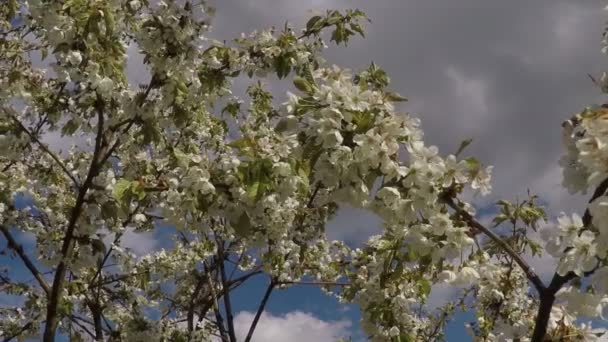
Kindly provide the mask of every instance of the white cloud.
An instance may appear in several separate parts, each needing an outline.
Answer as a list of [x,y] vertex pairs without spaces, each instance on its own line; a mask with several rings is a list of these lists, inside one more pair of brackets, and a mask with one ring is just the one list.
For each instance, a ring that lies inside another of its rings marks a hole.
[[[129,226],[124,232],[120,239],[120,247],[127,248],[138,257],[140,257],[158,249],[161,241],[156,237],[153,231],[137,232]],[[114,233],[106,235],[103,240],[108,247],[113,242],[115,237]],[[99,233],[108,234],[108,230],[102,229]]]
[[136,87],[141,84],[147,84],[151,77],[150,71],[143,61],[145,56],[139,51],[139,46],[135,43],[131,43],[127,49],[126,70],[127,78],[132,86]]
[[[263,313],[257,326],[252,339],[253,342],[307,342],[311,341],[320,342],[334,342],[341,337],[348,337],[351,333],[349,330],[352,324],[349,320],[329,321],[323,321],[311,314],[299,311],[294,311],[283,315],[276,315],[266,312]],[[255,313],[243,311],[237,314],[234,322],[238,340],[243,340],[247,333],[255,315]]]
[[335,216],[328,222],[326,227],[327,236],[329,240],[339,240],[351,242],[357,244],[367,240],[371,235],[380,233],[381,223],[381,219],[376,215],[368,210],[353,207],[349,205],[341,205]]
[[129,248],[138,256],[142,256],[149,253],[157,248],[159,244],[159,240],[155,237],[154,232],[135,232],[132,228],[128,228],[123,235],[121,239],[121,246]]
[[427,305],[430,310],[438,309],[452,301],[458,298],[458,297],[462,292],[463,288],[452,284],[442,283],[433,285],[431,291],[427,300]]

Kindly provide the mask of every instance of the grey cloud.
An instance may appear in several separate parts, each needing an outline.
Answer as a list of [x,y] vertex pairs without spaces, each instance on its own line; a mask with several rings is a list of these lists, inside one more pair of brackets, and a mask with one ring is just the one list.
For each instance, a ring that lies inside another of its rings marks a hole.
[[495,167],[495,194],[490,198],[522,196],[527,188],[538,190],[546,200],[562,209],[572,206],[579,209],[582,197],[567,198],[566,192],[554,190],[560,182],[561,173],[555,170],[561,151],[560,123],[586,105],[601,102],[602,96],[587,77],[587,73],[598,75],[604,65],[605,56],[600,53],[600,41],[606,14],[600,1],[577,2],[564,0],[512,1],[465,0],[453,1],[435,0],[319,1],[217,1],[216,34],[225,39],[257,28],[282,25],[286,19],[302,26],[312,9],[319,11],[329,8],[362,8],[373,21],[367,28],[368,39],[356,39],[346,48],[331,48],[326,52],[329,62],[356,68],[363,68],[373,60],[388,71],[394,88],[412,101],[402,108],[421,117],[428,143],[438,145],[443,153],[453,152],[463,138],[474,137],[474,142],[466,152]]

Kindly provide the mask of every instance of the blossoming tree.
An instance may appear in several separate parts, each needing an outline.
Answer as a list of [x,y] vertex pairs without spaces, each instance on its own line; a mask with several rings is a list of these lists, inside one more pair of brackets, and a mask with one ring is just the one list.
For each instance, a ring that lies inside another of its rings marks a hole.
[[[345,45],[354,35],[363,35],[364,14],[360,11],[333,11],[311,18],[304,29],[262,30],[226,43],[207,38],[212,9],[201,1],[93,0],[10,0],[0,3],[0,229],[7,251],[29,274],[31,281],[14,280],[14,264],[0,273],[0,292],[23,298],[22,306],[0,308],[0,335],[6,341],[38,336],[47,342],[66,335],[70,340],[123,341],[236,341],[231,292],[255,276],[268,278],[268,286],[245,340],[250,341],[271,293],[304,282],[317,285],[344,302],[359,304],[362,330],[373,341],[432,341],[444,339],[443,327],[458,310],[474,311],[477,321],[467,327],[475,339],[489,341],[593,340],[602,333],[576,318],[601,316],[608,292],[608,108],[589,108],[564,123],[564,184],[572,193],[593,191],[585,214],[562,215],[537,241],[537,222],[547,217],[532,195],[520,202],[499,201],[493,227],[482,226],[462,192],[490,193],[490,169],[471,157],[461,157],[466,141],[455,154],[446,155],[424,142],[418,118],[395,110],[394,103],[405,99],[389,89],[389,76],[375,64],[357,73],[327,64],[321,56],[325,41]],[[359,248],[325,238],[325,225],[344,203],[373,212],[382,219],[382,231]],[[173,237],[172,247],[137,257],[122,243],[125,232],[168,231]],[[149,76],[147,84],[132,84],[125,74],[128,47],[139,49]],[[559,260],[555,276],[544,283],[527,262],[527,256],[548,253]],[[438,309],[425,304],[435,284],[448,283],[463,289],[458,298]],[[292,79],[294,87],[280,106],[260,80],[273,77]],[[230,91],[236,78],[251,83],[242,100]],[[35,251],[23,248],[23,234],[35,237]],[[48,144],[48,137],[61,135],[61,144]]]

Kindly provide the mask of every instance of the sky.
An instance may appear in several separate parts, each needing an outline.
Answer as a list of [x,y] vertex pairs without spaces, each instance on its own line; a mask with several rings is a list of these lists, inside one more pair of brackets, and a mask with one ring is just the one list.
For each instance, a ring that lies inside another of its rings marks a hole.
[[[527,188],[540,196],[553,217],[561,211],[582,213],[584,197],[569,195],[561,186],[561,170],[557,163],[561,153],[561,122],[588,105],[604,103],[604,97],[586,74],[598,76],[607,66],[608,58],[600,52],[600,43],[608,12],[603,11],[604,1],[530,0],[355,0],[217,0],[208,2],[218,9],[211,34],[212,38],[229,40],[245,32],[272,26],[282,27],[287,20],[299,28],[315,13],[331,9],[360,8],[373,20],[366,28],[366,39],[356,38],[346,47],[330,47],[325,54],[329,62],[356,69],[365,68],[373,61],[388,72],[392,79],[391,88],[410,100],[400,108],[421,118],[427,144],[437,145],[443,154],[453,153],[465,138],[474,138],[465,152],[494,167],[492,196],[473,199],[479,208],[487,208],[499,198],[513,200],[525,197]],[[352,335],[356,340],[363,338],[358,329],[357,308],[342,305],[313,288],[299,287],[274,294],[253,341],[335,341],[337,337]],[[328,227],[328,237],[356,243],[378,230],[378,219],[361,210],[343,208]],[[265,288],[265,279],[259,278],[235,293],[235,302],[239,303],[236,323],[240,336],[245,334],[256,306]],[[130,243],[142,252],[162,246],[162,238],[153,234],[142,236],[133,234]],[[462,326],[470,315],[458,315],[448,327],[448,341],[466,340]],[[530,261],[545,278],[553,273],[554,262],[546,258]],[[436,290],[432,301],[439,303],[454,294],[454,289],[441,288]],[[136,52],[131,51],[130,74],[140,78]],[[286,89],[277,84],[269,84],[280,96]]]
[[[356,69],[366,68],[372,60],[391,75],[393,89],[410,100],[401,109],[421,118],[427,144],[437,145],[442,153],[453,153],[463,139],[474,138],[467,152],[494,168],[492,196],[473,199],[479,208],[486,209],[498,199],[513,200],[526,197],[527,188],[540,196],[550,215],[554,217],[561,211],[582,213],[585,197],[569,195],[561,186],[561,170],[558,163],[561,152],[561,123],[586,106],[603,103],[604,97],[586,74],[597,76],[606,69],[608,58],[601,53],[601,37],[607,17],[603,1],[529,0],[496,1],[492,0],[312,0],[224,0],[211,2],[217,9],[212,36],[228,40],[245,32],[270,26],[282,27],[286,20],[301,28],[310,16],[328,9],[360,8],[373,20],[367,27],[365,39],[356,38],[346,47],[331,47],[325,52],[329,62]],[[365,211],[347,208],[341,210],[328,228],[328,236],[354,242],[377,231],[379,221]],[[467,340],[462,324],[472,318],[467,314],[457,316],[448,328],[448,341]],[[273,325],[280,319],[285,324],[308,321],[309,317],[291,315],[279,310],[260,331],[274,331]],[[351,314],[343,317],[351,322],[351,327],[341,326],[335,315],[326,327],[314,330],[341,331],[356,331],[357,317]],[[531,260],[532,264],[545,280],[553,274],[555,262],[547,258]],[[440,303],[454,293],[454,289],[442,288],[435,291],[433,301]],[[293,296],[290,300],[295,311],[301,303]],[[272,334],[259,341],[281,341]],[[311,295],[310,300],[301,300],[307,307],[316,298]],[[308,310],[322,319],[319,310]],[[333,339],[318,338],[313,340],[329,342]],[[318,302],[316,306],[323,307],[325,302]]]

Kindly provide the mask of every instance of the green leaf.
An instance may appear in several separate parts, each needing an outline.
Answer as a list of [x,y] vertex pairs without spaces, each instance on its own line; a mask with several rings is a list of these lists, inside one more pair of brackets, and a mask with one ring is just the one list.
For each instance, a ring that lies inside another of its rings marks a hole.
[[355,131],[357,133],[364,133],[368,131],[373,126],[374,120],[375,119],[373,114],[369,112],[365,111],[366,112],[352,112],[353,116],[353,122],[357,127]]
[[306,24],[306,31],[311,32],[315,32],[319,30],[322,25],[323,21],[321,20],[324,19],[320,16],[312,16],[314,17],[310,18]]
[[141,289],[147,290],[149,284],[151,280],[151,276],[149,271],[147,270],[138,275],[139,285]]
[[71,49],[70,45],[66,42],[62,42],[55,47],[52,52],[55,54],[59,52],[68,53]]
[[132,194],[136,196],[136,197],[139,201],[143,200],[146,196],[146,194],[144,186],[138,181],[133,181],[131,184],[131,190]]
[[256,180],[247,186],[246,190],[247,194],[250,199],[256,199],[260,193],[261,183],[259,180]]
[[247,137],[242,137],[244,138],[237,139],[227,144],[230,147],[241,150],[247,148],[251,148],[254,146],[254,142],[251,138]]
[[431,282],[424,278],[419,280],[419,289],[422,296],[426,297],[430,294],[431,290]]
[[414,341],[410,335],[406,334],[400,334],[402,335],[398,336],[398,342],[412,342]]
[[241,104],[239,102],[235,101],[229,103],[223,108],[221,113],[229,113],[231,116],[236,117],[240,111]]
[[113,13],[109,10],[107,8],[103,8],[102,10],[105,23],[106,35],[106,37],[110,38],[113,35],[114,31],[115,21]]
[[15,15],[18,9],[19,9],[19,5],[17,0],[9,0],[8,3],[8,14],[7,18],[12,19]]
[[112,196],[119,202],[122,202],[126,195],[128,190],[130,190],[132,183],[131,181],[123,178],[118,180],[115,185],[112,192]]
[[207,199],[207,196],[205,196],[199,191],[197,194],[197,198],[196,207],[197,209],[203,212],[206,212],[210,206],[211,204],[210,200]]
[[281,118],[277,123],[275,127],[275,131],[278,133],[282,133],[288,130],[289,126],[289,122],[290,120],[286,118]]
[[70,301],[64,300],[60,300],[59,306],[58,309],[59,313],[63,316],[66,316],[71,314],[73,309],[73,305]]
[[175,86],[176,84],[176,89],[177,89],[182,93],[186,93],[188,92],[188,88],[184,81],[182,80],[177,80]]
[[279,55],[281,56],[276,57],[274,61],[274,67],[276,72],[279,79],[281,79],[287,76],[291,71],[291,65],[288,57],[284,55]]
[[528,245],[530,248],[532,256],[542,256],[543,248],[538,242],[528,239],[527,241]]
[[481,167],[481,163],[475,158],[474,157],[470,157],[465,159],[464,160],[469,168],[476,170],[477,170]]
[[14,129],[12,124],[8,122],[0,122],[0,134],[5,134],[13,130]]
[[252,230],[252,227],[250,219],[246,212],[243,212],[239,217],[237,221],[236,222],[232,222],[232,226],[235,231],[236,235],[241,237],[245,237],[251,234]]
[[184,152],[177,148],[173,148],[173,156],[176,160],[177,166],[185,168],[189,166],[189,159]]
[[387,92],[385,95],[385,99],[391,102],[404,102],[408,101],[407,98],[406,98],[402,96],[397,93],[393,92]]
[[493,219],[493,227],[495,227],[499,225],[505,221],[509,218],[508,216],[504,214],[501,214],[497,216]]
[[363,29],[361,25],[357,23],[350,23],[350,29],[358,33],[363,37],[365,37],[365,35]]
[[473,140],[472,138],[468,138],[461,142],[461,143],[458,149],[455,154],[455,156],[461,155],[460,154],[466,147],[470,145]]
[[336,42],[338,45],[343,42],[346,44],[348,39],[348,34],[346,29],[342,23],[337,23],[335,29],[332,33],[331,38],[330,40]]
[[101,206],[101,212],[104,219],[112,218],[116,217],[117,211],[118,213],[118,208],[114,202],[110,201],[105,201]]
[[148,144],[152,142],[158,142],[161,138],[161,136],[153,121],[149,120],[144,122],[139,133],[141,135],[143,135],[143,142],[144,144]]
[[96,254],[96,253],[105,254],[107,251],[106,246],[102,240],[98,239],[93,239],[90,241],[93,253]]
[[308,179],[309,178],[311,173],[311,168],[310,163],[308,160],[304,160],[299,162],[298,161],[296,169],[298,174],[298,175],[304,179]]
[[295,76],[293,82],[296,88],[299,90],[308,94],[311,94],[313,91],[313,87],[305,78],[297,76]]

